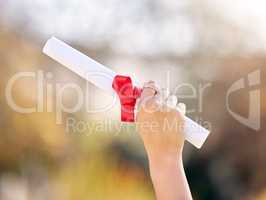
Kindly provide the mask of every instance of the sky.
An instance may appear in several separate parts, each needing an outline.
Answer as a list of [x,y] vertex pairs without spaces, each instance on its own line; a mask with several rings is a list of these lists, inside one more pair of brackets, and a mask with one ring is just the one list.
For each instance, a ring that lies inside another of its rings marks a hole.
[[[192,54],[202,41],[201,36],[207,37],[207,46],[212,47],[211,41],[228,40],[219,45],[224,45],[222,49],[229,49],[224,53],[231,53],[241,42],[241,50],[245,49],[251,51],[265,51],[266,47],[266,25],[264,21],[266,14],[265,10],[266,2],[261,0],[246,0],[245,2],[238,0],[233,1],[227,0],[204,0],[200,2],[193,0],[170,0],[166,1],[162,0],[155,1],[149,0],[137,0],[133,1],[113,0],[92,0],[88,1],[76,0],[26,0],[22,1],[10,0],[3,3],[2,1],[1,10],[2,20],[9,25],[9,27],[20,25],[25,34],[29,31],[44,39],[52,35],[68,40],[87,45],[89,47],[100,47],[104,44],[108,44],[115,52],[123,52],[128,54],[152,56],[167,54],[181,56]],[[234,27],[242,34],[240,42],[237,37],[231,38],[225,33],[216,33],[221,25],[221,21],[229,27]],[[205,17],[209,18],[220,19],[212,24],[207,24]]]

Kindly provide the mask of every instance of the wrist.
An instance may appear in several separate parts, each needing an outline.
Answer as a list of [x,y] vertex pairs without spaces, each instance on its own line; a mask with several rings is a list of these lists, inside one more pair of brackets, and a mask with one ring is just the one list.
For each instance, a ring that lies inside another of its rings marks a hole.
[[167,154],[162,156],[158,156],[153,154],[148,155],[149,163],[151,172],[154,171],[159,171],[163,170],[164,171],[170,168],[183,168],[182,153],[178,154],[174,153],[176,154]]
[[147,155],[150,163],[155,163],[170,164],[172,162],[178,162],[182,161],[182,149],[184,148],[178,149],[175,148],[171,150],[170,148],[166,150],[150,149],[146,149]]

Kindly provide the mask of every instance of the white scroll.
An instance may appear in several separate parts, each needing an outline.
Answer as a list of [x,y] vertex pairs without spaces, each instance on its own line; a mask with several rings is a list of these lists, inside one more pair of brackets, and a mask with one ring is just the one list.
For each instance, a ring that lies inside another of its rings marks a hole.
[[[92,83],[96,86],[112,94],[114,91],[112,87],[113,78],[118,74],[87,56],[78,51],[65,43],[54,37],[53,37],[48,40],[43,49],[44,53],[80,76],[88,81]],[[187,117],[185,117],[185,125],[184,129],[185,139],[191,143],[198,148],[202,148],[201,147],[207,138],[209,134],[209,130],[206,129]]]

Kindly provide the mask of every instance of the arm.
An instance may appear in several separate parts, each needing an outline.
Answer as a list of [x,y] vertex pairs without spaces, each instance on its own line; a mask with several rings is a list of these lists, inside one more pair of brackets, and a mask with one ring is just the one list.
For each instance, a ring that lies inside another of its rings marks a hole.
[[154,158],[150,156],[149,157],[150,172],[155,191],[158,200],[162,200],[166,199],[171,200],[188,200],[192,199],[189,188],[184,171],[183,167],[182,160],[183,159],[178,156],[170,155],[168,157],[162,158],[158,160],[158,158]]
[[150,173],[155,191],[157,200],[192,200],[192,198],[186,178],[183,166],[182,157],[182,153],[184,141],[183,135],[182,133],[183,115],[175,109],[163,106],[158,103],[157,102],[158,95],[154,96],[157,90],[155,87],[153,82],[150,82],[148,87],[144,87],[140,101],[140,109],[137,115],[137,125],[147,153],[149,161]]

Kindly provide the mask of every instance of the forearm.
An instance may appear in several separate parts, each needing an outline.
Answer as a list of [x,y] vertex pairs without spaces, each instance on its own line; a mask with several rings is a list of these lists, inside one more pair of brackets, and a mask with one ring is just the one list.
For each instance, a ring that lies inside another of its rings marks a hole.
[[161,158],[159,157],[149,155],[150,172],[156,195],[157,200],[192,200],[192,198],[183,167],[182,156],[178,156],[176,155],[168,155]]

